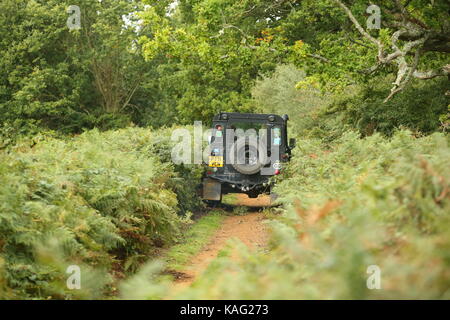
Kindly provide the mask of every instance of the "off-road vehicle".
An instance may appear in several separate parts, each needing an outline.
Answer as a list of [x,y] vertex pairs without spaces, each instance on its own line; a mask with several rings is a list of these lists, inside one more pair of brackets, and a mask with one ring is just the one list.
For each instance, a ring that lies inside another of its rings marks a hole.
[[288,115],[235,113],[227,113],[223,112],[213,117],[211,134],[209,141],[207,169],[203,181],[201,191],[202,199],[219,203],[222,199],[222,195],[230,193],[244,193],[253,199],[262,194],[270,194],[271,188],[271,177],[282,172],[284,163],[291,159],[291,151],[295,146],[295,139],[290,139],[288,144],[287,122],[289,118]]

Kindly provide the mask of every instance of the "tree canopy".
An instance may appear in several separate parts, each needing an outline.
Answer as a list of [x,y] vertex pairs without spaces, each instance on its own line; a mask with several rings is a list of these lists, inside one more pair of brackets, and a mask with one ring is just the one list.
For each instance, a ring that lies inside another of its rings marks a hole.
[[[311,87],[329,95],[331,105],[351,90],[357,106],[369,103],[362,91],[380,85],[372,99],[374,104],[384,104],[379,111],[388,110],[395,113],[399,105],[408,104],[408,110],[419,110],[423,107],[407,97],[408,88],[421,87],[428,96],[440,96],[433,104],[434,130],[447,121],[449,56],[450,4],[443,0],[381,0],[373,4],[358,0],[251,0],[239,1],[223,0],[135,1],[129,0],[92,2],[85,0],[78,1],[81,13],[81,30],[70,30],[67,26],[69,1],[5,0],[0,5],[1,38],[0,43],[0,122],[19,131],[49,129],[67,133],[76,133],[92,127],[107,128],[120,127],[133,123],[144,126],[159,126],[177,123],[190,123],[194,120],[208,121],[217,111],[235,111],[248,112],[259,109],[252,92],[259,78],[272,76],[278,66],[290,64],[306,75],[295,84],[298,90]],[[367,118],[362,110],[352,114],[360,119]],[[367,27],[376,20],[380,21],[377,29]],[[400,122],[392,122],[392,126],[406,125]]]

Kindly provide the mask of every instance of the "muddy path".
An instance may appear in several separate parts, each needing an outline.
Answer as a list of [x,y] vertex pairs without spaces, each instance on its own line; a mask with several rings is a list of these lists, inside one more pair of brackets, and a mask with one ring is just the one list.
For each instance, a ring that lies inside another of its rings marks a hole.
[[260,197],[252,200],[245,195],[238,194],[235,206],[244,206],[248,207],[248,211],[245,215],[227,216],[224,220],[221,226],[210,239],[209,243],[196,255],[190,261],[182,271],[178,275],[173,284],[173,288],[174,292],[178,292],[192,284],[207,268],[210,263],[214,260],[230,239],[238,239],[253,250],[263,249],[267,245],[268,237],[268,231],[266,226],[263,222],[265,219],[260,211],[265,207],[270,205],[270,197]]

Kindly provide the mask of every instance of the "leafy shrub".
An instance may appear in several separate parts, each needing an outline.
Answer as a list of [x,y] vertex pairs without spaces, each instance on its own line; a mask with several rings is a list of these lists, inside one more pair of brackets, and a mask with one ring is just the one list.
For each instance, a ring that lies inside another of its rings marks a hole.
[[[201,178],[204,171],[204,167],[193,164],[172,164],[172,167],[177,176],[169,181],[169,185],[177,195],[178,200],[179,212],[181,215],[185,215],[191,212],[204,208],[204,206],[200,198],[196,196],[197,185],[201,182]],[[175,127],[162,128],[153,132],[153,137],[149,147],[152,153],[156,155],[163,163],[172,163],[172,147],[177,143],[171,140],[171,136],[174,129],[181,128],[189,130],[193,135],[193,126],[187,126],[181,127],[173,126]]]
[[301,138],[309,137],[318,138],[330,142],[338,138],[348,129],[357,129],[362,135],[367,136],[377,132],[390,136],[399,128],[406,128],[421,134],[429,134],[446,127],[446,114],[448,110],[449,100],[445,93],[448,86],[446,79],[437,79],[430,81],[415,81],[401,93],[397,95],[387,103],[383,102],[392,82],[388,77],[377,77],[366,84],[350,85],[338,92],[332,93],[324,93],[310,85],[297,86],[307,77],[304,72],[290,65],[279,65],[270,77],[266,76],[257,81],[252,91],[253,102],[259,112],[281,114],[286,113],[290,116],[289,129],[293,134]]
[[[232,253],[233,259],[223,257],[216,259],[206,272],[193,287],[181,294],[179,298],[212,299],[366,299],[380,298],[448,299],[450,280],[448,271],[450,267],[449,258],[450,238],[448,231],[450,224],[450,207],[448,162],[450,151],[447,136],[436,134],[422,138],[415,138],[409,131],[399,131],[390,139],[383,138],[379,133],[361,140],[358,134],[349,132],[330,145],[317,140],[304,140],[299,143],[293,160],[276,189],[286,210],[282,216],[270,222],[272,230],[271,250],[267,253],[251,252],[242,243],[233,245],[240,257]],[[381,268],[381,290],[369,290],[366,284],[369,276],[367,270],[372,264]]]
[[[74,138],[62,140],[48,138],[34,146],[21,146],[0,154],[0,253],[0,266],[4,271],[0,277],[0,286],[7,286],[0,294],[10,290],[13,297],[71,297],[72,293],[63,288],[55,289],[55,283],[65,283],[66,276],[61,265],[77,264],[107,271],[133,270],[153,252],[155,248],[176,240],[183,218],[178,215],[180,208],[176,192],[182,190],[183,186],[192,184],[174,171],[173,165],[160,157],[155,147],[162,135],[155,134],[149,130],[132,128],[110,132],[102,133],[95,130]],[[45,247],[56,240],[54,253],[58,257],[41,259],[38,248]],[[100,287],[104,290],[111,281],[106,279]],[[95,290],[96,294],[102,294],[102,290]]]
[[380,132],[386,135],[392,135],[395,131],[395,129],[401,127],[425,134],[429,134],[439,130],[440,124],[440,117],[447,112],[448,107],[450,100],[445,94],[448,87],[448,80],[444,79],[436,79],[428,81],[414,81],[401,93],[397,95],[391,100],[385,103],[383,102],[392,82],[390,78],[377,77],[367,84],[356,88],[349,94],[345,94],[338,98],[334,99],[328,111],[329,114],[336,115],[336,111],[341,115],[343,122],[358,130],[364,135],[369,135],[375,132]]
[[305,79],[306,75],[302,70],[297,69],[294,65],[289,64],[287,65],[279,65],[271,76],[264,76],[258,80],[252,90],[253,101],[258,111],[263,113],[288,114],[290,117],[289,130],[299,136],[304,136],[308,134],[309,130],[319,125],[317,118],[321,111],[329,102],[330,97],[311,86],[300,88],[295,87],[299,82]]
[[239,216],[246,215],[248,211],[248,208],[244,206],[236,206],[233,210],[233,215],[237,215]]

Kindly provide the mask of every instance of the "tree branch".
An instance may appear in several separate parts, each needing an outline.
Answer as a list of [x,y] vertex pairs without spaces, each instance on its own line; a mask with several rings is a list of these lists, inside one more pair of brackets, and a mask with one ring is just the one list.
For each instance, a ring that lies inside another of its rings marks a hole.
[[[424,79],[429,79],[440,76],[448,76],[450,67],[448,64],[440,69],[421,72],[417,71],[418,66],[423,52],[431,51],[450,52],[450,47],[449,41],[450,37],[447,31],[437,32],[432,30],[424,23],[411,15],[406,8],[409,2],[404,6],[400,0],[393,0],[400,14],[391,25],[398,29],[393,34],[391,38],[392,48],[392,52],[386,54],[385,49],[381,41],[370,35],[361,25],[354,16],[350,9],[340,0],[333,0],[347,15],[360,34],[377,46],[378,50],[377,60],[377,64],[363,72],[368,73],[373,73],[382,65],[396,63],[398,68],[397,76],[390,93],[384,102],[389,101],[394,95],[403,90],[412,78]],[[414,60],[410,66],[405,57],[414,53]],[[400,40],[405,42],[401,48],[399,44]]]
[[450,64],[448,64],[443,67],[439,69],[432,70],[426,71],[420,72],[422,71],[414,71],[413,75],[414,77],[422,80],[426,80],[434,78],[440,76],[446,76],[450,75]]

